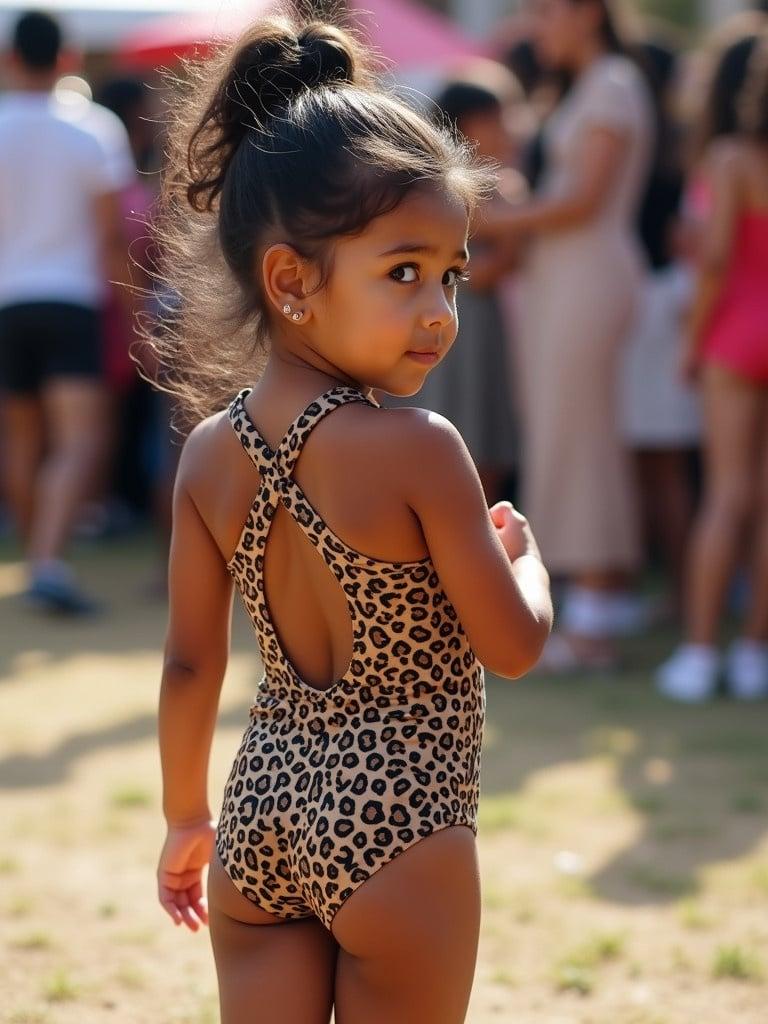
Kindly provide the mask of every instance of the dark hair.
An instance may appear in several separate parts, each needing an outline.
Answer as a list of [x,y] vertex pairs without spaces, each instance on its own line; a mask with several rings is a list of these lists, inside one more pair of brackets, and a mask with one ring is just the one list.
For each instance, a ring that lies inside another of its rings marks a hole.
[[48,13],[41,11],[28,11],[19,17],[15,25],[12,44],[14,52],[29,69],[40,71],[53,69],[56,64],[62,44],[62,33],[59,23]]
[[157,235],[163,262],[161,281],[175,297],[161,330],[150,340],[170,374],[165,389],[176,393],[194,416],[218,410],[246,379],[258,376],[267,338],[268,317],[257,269],[261,248],[276,237],[292,245],[305,258],[318,261],[323,284],[331,268],[331,241],[360,233],[374,219],[394,209],[414,189],[432,184],[450,187],[471,210],[492,181],[487,168],[476,164],[463,143],[375,85],[373,73],[361,46],[346,31],[322,22],[299,23],[283,18],[259,22],[247,30],[236,43],[202,64],[188,65],[189,79],[174,81],[182,93],[172,106],[167,167],[161,194]]
[[441,111],[451,124],[455,125],[463,118],[476,114],[500,110],[502,106],[500,97],[489,88],[473,82],[455,81],[448,84],[436,98],[436,102]]
[[139,78],[131,77],[118,77],[109,79],[101,84],[94,96],[96,102],[106,107],[116,114],[126,126],[129,126],[136,109],[141,107],[145,100],[147,93],[147,87]]
[[602,41],[607,50],[614,53],[625,53],[628,47],[623,34],[613,0],[569,0],[570,3],[583,6],[588,3],[599,7],[602,15],[600,30]]
[[722,136],[734,134],[738,129],[739,122],[738,107],[738,99],[745,85],[750,60],[758,39],[757,34],[749,34],[730,44],[720,55],[711,78],[705,102],[698,145],[698,149],[702,151],[715,139]]
[[504,63],[512,72],[519,82],[526,96],[529,96],[540,82],[546,73],[537,55],[533,43],[528,39],[521,39],[512,44],[505,53],[503,57]]
[[748,62],[744,85],[738,97],[737,104],[738,128],[744,134],[763,143],[768,142],[768,29],[756,39]]

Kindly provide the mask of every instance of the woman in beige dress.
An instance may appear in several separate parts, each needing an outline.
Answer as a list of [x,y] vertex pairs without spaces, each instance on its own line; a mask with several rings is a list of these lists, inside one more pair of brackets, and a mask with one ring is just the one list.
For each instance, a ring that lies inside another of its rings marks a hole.
[[628,587],[640,560],[638,512],[628,455],[620,436],[617,406],[619,356],[631,322],[642,277],[642,259],[633,229],[652,151],[653,121],[651,98],[638,68],[625,56],[608,0],[533,0],[535,38],[539,55],[549,67],[569,73],[573,84],[547,122],[545,134],[545,174],[533,199],[516,207],[495,208],[483,230],[495,236],[512,234],[529,235],[531,242],[520,295],[518,331],[523,440],[523,509],[536,531],[548,568],[569,580],[561,620],[563,632],[553,637],[544,662],[553,668],[606,665],[614,658],[609,637],[627,626],[634,602]]

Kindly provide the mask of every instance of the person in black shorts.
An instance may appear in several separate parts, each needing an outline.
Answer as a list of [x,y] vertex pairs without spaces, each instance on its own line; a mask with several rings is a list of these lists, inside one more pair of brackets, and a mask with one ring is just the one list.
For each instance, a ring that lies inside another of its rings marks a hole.
[[7,72],[11,87],[0,99],[0,249],[0,428],[3,438],[3,492],[24,544],[28,567],[27,601],[43,609],[74,614],[94,611],[99,606],[81,590],[63,555],[75,519],[104,459],[107,436],[107,400],[102,371],[101,319],[107,280],[126,281],[127,252],[119,203],[119,193],[134,180],[135,169],[124,125],[113,113],[81,96],[62,104],[53,89],[63,70],[60,55],[62,40],[58,23],[47,14],[29,11],[16,22]]

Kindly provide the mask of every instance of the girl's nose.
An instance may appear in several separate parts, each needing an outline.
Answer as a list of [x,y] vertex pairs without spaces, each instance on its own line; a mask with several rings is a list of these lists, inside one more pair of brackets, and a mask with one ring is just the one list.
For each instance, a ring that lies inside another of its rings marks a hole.
[[445,327],[453,321],[455,315],[453,298],[446,293],[445,289],[441,286],[438,292],[430,292],[430,300],[422,315],[423,325],[428,328]]

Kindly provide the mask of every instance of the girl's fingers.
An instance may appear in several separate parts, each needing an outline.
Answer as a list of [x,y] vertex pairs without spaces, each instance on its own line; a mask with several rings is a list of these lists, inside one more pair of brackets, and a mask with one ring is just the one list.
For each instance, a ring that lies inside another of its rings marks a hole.
[[491,517],[494,524],[497,528],[501,528],[508,522],[512,515],[513,507],[509,502],[499,502],[493,506],[490,510]]
[[202,923],[208,924],[208,920],[207,901],[202,893],[202,886],[199,882],[189,890],[188,895],[189,902]]
[[191,931],[195,932],[199,931],[200,923],[197,918],[192,912],[188,905],[183,905],[178,908],[184,922]]
[[208,914],[206,901],[202,898],[200,898],[189,903],[201,923],[207,925],[208,923]]
[[200,886],[196,887],[198,891],[176,890],[161,885],[159,893],[160,903],[176,925],[185,924],[191,931],[195,932],[199,930],[201,924],[208,924],[208,914],[206,901],[200,894]]
[[160,901],[161,905],[171,918],[176,925],[180,924],[182,919],[179,911],[172,897],[163,897],[161,894]]

